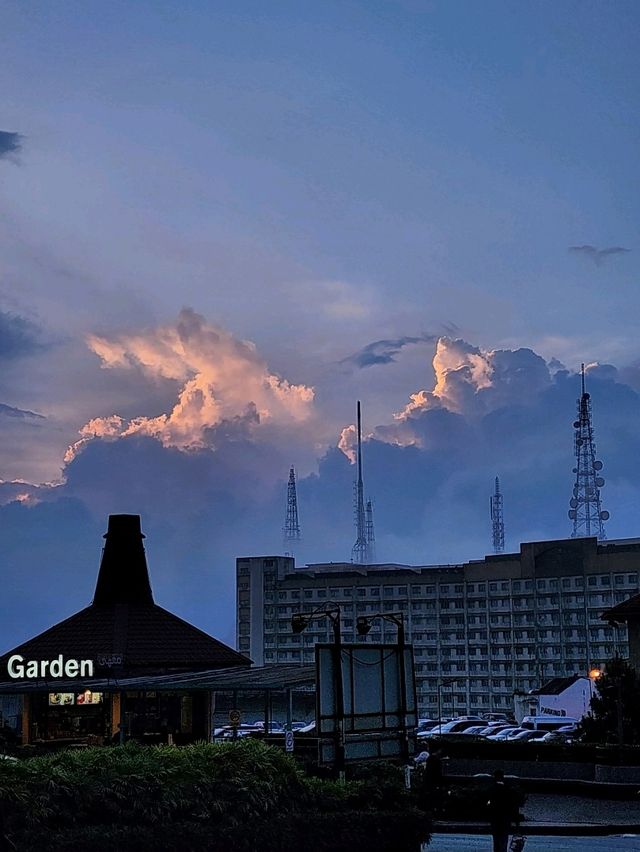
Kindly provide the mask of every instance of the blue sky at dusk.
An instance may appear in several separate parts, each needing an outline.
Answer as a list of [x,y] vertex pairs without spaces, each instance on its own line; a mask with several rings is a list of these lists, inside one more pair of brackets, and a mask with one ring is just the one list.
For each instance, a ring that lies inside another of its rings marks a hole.
[[640,289],[638,285],[640,8],[636,2],[428,2],[122,2],[8,3],[0,11],[3,105],[0,114],[0,616],[0,650],[16,644],[90,601],[108,513],[142,513],[156,600],[224,640],[233,641],[234,557],[279,550],[288,465],[298,468],[303,561],[348,560],[353,540],[351,449],[356,398],[364,405],[366,491],[374,501],[379,559],[426,564],[482,557],[489,545],[488,498],[496,473],[503,479],[508,543],[569,535],[573,423],[580,362],[586,362],[599,452],[607,481],[603,494],[609,538],[639,535],[640,473]]

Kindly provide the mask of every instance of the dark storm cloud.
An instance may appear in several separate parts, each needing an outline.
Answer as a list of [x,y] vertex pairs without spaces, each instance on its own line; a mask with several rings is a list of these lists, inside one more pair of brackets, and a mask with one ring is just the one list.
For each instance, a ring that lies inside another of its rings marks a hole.
[[600,266],[604,260],[613,255],[623,253],[629,253],[631,250],[627,248],[616,246],[598,249],[594,246],[587,244],[579,246],[570,246],[568,251],[581,254],[592,260],[596,265]]
[[412,344],[436,342],[437,336],[424,334],[420,336],[409,336],[393,339],[386,339],[375,341],[367,345],[359,351],[344,359],[339,363],[359,368],[363,368],[376,365],[387,364],[395,362],[395,356],[406,346]]
[[22,141],[23,137],[18,133],[5,131],[0,130],[0,158],[8,156],[12,154],[17,154],[22,148]]
[[25,318],[18,315],[0,310],[0,360],[9,360],[24,356],[40,350],[43,346],[39,341],[39,330],[35,324]]

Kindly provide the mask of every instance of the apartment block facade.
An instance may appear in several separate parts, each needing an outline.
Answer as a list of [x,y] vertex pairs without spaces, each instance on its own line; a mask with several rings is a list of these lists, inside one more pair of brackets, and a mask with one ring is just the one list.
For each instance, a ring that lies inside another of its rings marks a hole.
[[[513,710],[513,696],[537,687],[550,678],[587,673],[615,655],[629,657],[626,627],[612,627],[601,620],[601,612],[639,592],[640,538],[600,543],[594,538],[522,543],[519,553],[494,555],[457,565],[412,566],[397,564],[357,565],[350,563],[321,563],[296,567],[293,557],[267,556],[237,558],[237,649],[259,665],[275,663],[313,663],[315,643],[333,640],[327,618],[315,621],[300,635],[291,630],[291,614],[298,612],[308,613],[332,601],[340,606],[342,637],[345,642],[364,641],[355,634],[356,616],[398,611],[404,615],[407,640],[414,645],[420,715],[433,717],[439,709],[446,714]],[[396,642],[395,626],[378,618],[366,640],[370,642]]]

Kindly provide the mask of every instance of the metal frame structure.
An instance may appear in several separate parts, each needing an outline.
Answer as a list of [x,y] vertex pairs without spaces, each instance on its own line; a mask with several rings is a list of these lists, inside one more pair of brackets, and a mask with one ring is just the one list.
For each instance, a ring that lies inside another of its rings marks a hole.
[[[399,654],[400,694],[401,699],[400,710],[400,726],[402,755],[404,762],[408,764],[409,758],[409,744],[407,726],[407,698],[405,647],[406,648],[404,617],[402,613],[384,613],[380,612],[367,616],[358,616],[356,620],[356,630],[359,636],[367,635],[371,628],[373,619],[379,618],[396,624]],[[418,702],[414,701],[414,708]]]
[[503,504],[503,496],[500,490],[500,484],[499,477],[495,476],[495,489],[494,493],[490,498],[490,514],[492,525],[492,540],[493,552],[497,554],[504,552],[505,542],[504,527]]
[[285,519],[285,523],[283,529],[283,541],[285,552],[288,555],[293,546],[301,540],[301,536],[298,513],[295,469],[291,465],[289,476],[287,491],[287,505]]
[[609,517],[609,512],[601,508],[600,489],[606,483],[601,474],[603,463],[596,459],[596,451],[593,428],[590,395],[585,389],[585,368],[581,364],[581,396],[577,403],[578,407],[577,418],[574,423],[574,451],[576,458],[576,466],[572,469],[576,477],[568,515],[573,523],[571,538],[595,536],[600,540],[606,540],[604,523]]
[[[371,545],[367,536],[367,518],[365,509],[362,467],[361,434],[361,403],[357,400],[357,479],[355,485],[355,502],[356,540],[352,549],[352,562],[359,564],[370,564],[372,560]],[[373,523],[371,529],[373,533]]]

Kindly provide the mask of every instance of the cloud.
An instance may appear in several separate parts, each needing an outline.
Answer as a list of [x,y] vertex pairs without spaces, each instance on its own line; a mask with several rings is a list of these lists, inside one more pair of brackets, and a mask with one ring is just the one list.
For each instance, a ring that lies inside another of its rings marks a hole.
[[625,253],[630,253],[630,249],[618,246],[609,247],[602,249],[598,249],[594,246],[587,244],[579,246],[570,246],[568,251],[582,254],[590,259],[599,267],[609,257],[616,254]]
[[38,327],[28,319],[12,313],[0,310],[0,360],[11,360],[31,354],[42,349],[42,345],[39,341],[40,331]]
[[528,349],[484,351],[460,339],[441,337],[438,341],[433,361],[436,383],[432,390],[420,390],[410,394],[410,401],[401,412],[393,416],[400,426],[397,434],[406,436],[406,429],[402,426],[427,411],[443,408],[452,413],[460,414],[472,419],[482,416],[506,404],[525,403],[550,384],[551,378],[548,366],[542,357]]
[[386,339],[375,341],[367,345],[357,352],[343,359],[340,363],[360,368],[384,364],[394,363],[396,355],[407,345],[423,343],[434,343],[438,338],[433,335],[424,334],[419,336],[406,336],[394,339]]
[[22,421],[29,420],[45,420],[46,418],[42,415],[33,412],[28,410],[25,410],[10,406],[0,403],[0,418],[8,418],[22,420]]
[[91,334],[87,340],[89,347],[100,358],[105,369],[136,370],[149,381],[171,380],[179,385],[177,400],[171,411],[152,417],[142,415],[126,420],[117,414],[91,419],[80,431],[81,438],[67,453],[66,461],[70,461],[87,442],[95,438],[113,439],[135,435],[146,435],[159,440],[163,445],[186,449],[213,447],[219,436],[242,425],[245,432],[268,437],[275,429],[278,433],[295,432],[313,416],[314,389],[305,385],[293,384],[271,372],[253,343],[236,339],[227,331],[211,324],[190,309],[183,309],[176,323],[139,333],[110,338]]
[[[233,643],[234,631],[234,561],[237,556],[282,552],[281,532],[286,510],[286,479],[291,462],[298,468],[298,497],[303,539],[296,553],[298,563],[349,560],[354,537],[352,496],[354,427],[333,430],[333,446],[317,448],[313,426],[322,397],[301,403],[296,392],[281,399],[273,390],[273,374],[255,348],[187,311],[176,322],[134,334],[93,337],[92,345],[112,381],[121,373],[127,391],[143,399],[147,383],[165,383],[175,394],[164,416],[103,414],[86,421],[79,448],[69,456],[61,485],[44,487],[17,481],[0,483],[0,528],[3,533],[3,593],[11,602],[9,618],[0,621],[0,647],[9,647],[90,601],[105,519],[110,512],[141,513],[156,600],[205,629]],[[423,364],[423,378],[405,386],[409,405],[389,407],[365,434],[363,455],[366,496],[373,499],[378,559],[415,564],[451,563],[482,557],[490,548],[488,500],[497,473],[504,490],[507,548],[516,549],[520,541],[569,536],[571,530],[567,512],[573,481],[573,425],[580,374],[549,364],[531,349],[488,349],[444,336]],[[617,365],[593,363],[587,366],[599,457],[604,461],[604,505],[612,514],[606,528],[610,538],[636,535],[640,490],[640,394],[626,383],[626,371]],[[196,377],[214,401],[192,408],[179,406],[186,388]],[[301,454],[314,454],[313,473],[299,472]],[[44,592],[56,579],[55,608]],[[20,433],[26,432],[19,418],[5,418]]]
[[23,137],[16,132],[0,131],[0,159],[18,153],[22,148],[22,141]]

